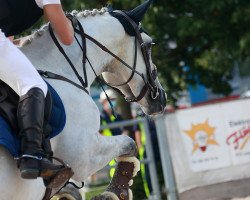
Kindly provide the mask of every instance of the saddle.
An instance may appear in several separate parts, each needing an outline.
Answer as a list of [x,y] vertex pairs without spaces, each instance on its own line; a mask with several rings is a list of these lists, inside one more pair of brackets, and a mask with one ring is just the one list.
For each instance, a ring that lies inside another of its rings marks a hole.
[[[4,146],[12,155],[14,157],[19,157],[21,154],[20,145],[21,147],[21,139],[18,135],[19,129],[17,123],[17,109],[19,97],[5,82],[0,81],[0,145]],[[53,155],[50,144],[49,139],[59,134],[63,129],[65,125],[66,121],[66,116],[64,107],[60,97],[50,84],[46,82],[48,86],[48,91],[47,95],[45,99],[45,106],[44,121],[43,132],[45,136],[43,140],[43,148],[46,154],[50,157]],[[59,188],[64,186],[74,174],[71,168],[59,158],[51,157],[65,166],[65,167],[54,176],[49,179],[43,180],[46,190],[43,200],[47,200],[50,199],[52,192],[52,188]]]
[[[12,155],[12,156],[16,157],[20,156],[20,143],[21,141],[18,135],[19,129],[17,123],[17,109],[19,97],[5,82],[0,81],[0,145],[3,145]],[[66,121],[66,116],[64,107],[60,97],[51,85],[46,82],[48,86],[48,92],[45,101],[44,126],[43,128],[44,134],[50,138],[52,138],[59,134],[63,129],[65,125]]]

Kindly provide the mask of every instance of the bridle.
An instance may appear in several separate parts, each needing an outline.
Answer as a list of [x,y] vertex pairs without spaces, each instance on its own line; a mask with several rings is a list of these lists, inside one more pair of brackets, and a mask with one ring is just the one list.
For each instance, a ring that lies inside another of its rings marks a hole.
[[[155,82],[157,75],[157,71],[155,67],[151,72],[151,69],[149,53],[149,43],[145,43],[142,38],[140,31],[140,25],[138,25],[124,12],[120,10],[115,10],[117,11],[113,11],[123,16],[132,26],[135,32],[135,45],[134,59],[133,66],[132,68],[127,66],[128,65],[124,63],[124,61],[119,58],[115,57],[115,58],[121,62],[132,71],[130,76],[127,81],[122,84],[116,85],[110,85],[109,83],[105,82],[108,85],[123,95],[126,101],[131,102],[137,102],[141,100],[144,97],[148,90],[150,90],[151,97],[152,99],[156,99],[158,97],[159,93],[158,88]],[[126,98],[117,88],[114,87],[121,86],[128,84],[132,79],[135,73],[139,75],[143,79],[144,83],[144,85],[141,91],[138,96],[132,99],[130,99]],[[146,67],[147,71],[147,79],[145,78],[143,74],[142,74],[136,70],[137,54],[137,42],[139,43]]]
[[[81,86],[62,76],[55,74],[51,72],[39,72],[47,78],[52,78],[47,74],[53,74],[53,78],[62,80],[72,83],[70,84],[78,85],[77,87],[85,90],[88,85],[86,72],[86,68],[85,66],[87,61],[92,69],[97,78],[123,95],[126,101],[131,102],[137,102],[141,100],[145,96],[149,89],[150,95],[153,100],[159,96],[159,89],[156,83],[157,71],[155,67],[152,71],[151,69],[149,53],[150,51],[149,46],[151,43],[144,42],[141,35],[140,30],[140,26],[135,23],[127,14],[120,10],[112,11],[118,13],[124,17],[132,26],[135,32],[135,44],[134,61],[132,67],[119,57],[113,53],[103,45],[95,39],[89,35],[85,33],[81,24],[76,17],[68,13],[67,16],[71,21],[74,28],[75,33],[81,37],[81,45],[78,39],[75,34],[75,38],[80,48],[82,49],[83,55],[82,61],[83,67],[84,80],[79,74],[71,61],[64,51],[62,47],[59,43],[54,34],[50,25],[49,30],[52,38],[54,42],[60,51],[64,56],[68,62],[81,84]],[[91,41],[104,51],[108,53],[117,60],[131,70],[131,74],[127,81],[121,84],[116,85],[112,85],[108,83],[102,78],[98,77],[92,65],[87,56],[86,43],[86,39]],[[127,84],[131,81],[135,74],[139,75],[144,81],[144,85],[138,96],[130,99],[125,97],[120,90],[114,87],[122,86]],[[137,56],[137,42],[139,43],[146,67],[147,74],[146,79],[144,75],[136,70]]]

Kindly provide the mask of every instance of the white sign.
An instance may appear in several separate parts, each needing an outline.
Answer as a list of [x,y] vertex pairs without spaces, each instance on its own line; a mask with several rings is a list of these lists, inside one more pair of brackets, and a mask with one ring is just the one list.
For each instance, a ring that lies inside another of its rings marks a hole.
[[231,181],[235,181],[250,178],[250,99],[243,99],[234,101],[196,107],[178,111],[174,113],[166,115],[166,134],[169,145],[176,182],[179,193],[198,187]]
[[183,110],[177,113],[177,120],[183,141],[185,145],[186,149],[187,155],[189,159],[190,168],[195,172],[216,169],[224,167],[230,166],[231,162],[228,145],[225,142],[227,128],[223,120],[223,116],[221,112],[217,111],[221,109],[219,105],[213,106],[200,107],[192,109]]
[[223,111],[226,124],[227,128],[227,137],[225,138],[226,142],[230,149],[233,162],[234,165],[242,164],[246,163],[250,163],[250,105],[248,101],[243,101],[245,102],[234,102],[223,105]]

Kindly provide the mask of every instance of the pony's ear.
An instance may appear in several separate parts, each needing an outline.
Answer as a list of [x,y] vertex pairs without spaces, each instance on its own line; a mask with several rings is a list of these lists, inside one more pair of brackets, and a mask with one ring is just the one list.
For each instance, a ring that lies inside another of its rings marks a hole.
[[130,11],[126,11],[126,14],[138,24],[138,23],[142,21],[143,17],[150,6],[152,4],[153,0],[148,0],[146,1],[132,10]]

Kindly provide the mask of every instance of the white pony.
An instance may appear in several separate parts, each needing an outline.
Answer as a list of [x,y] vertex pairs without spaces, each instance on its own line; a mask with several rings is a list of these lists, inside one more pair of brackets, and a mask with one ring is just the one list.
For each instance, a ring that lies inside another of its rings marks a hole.
[[[81,24],[85,32],[103,45],[133,68],[135,48],[137,49],[136,64],[136,72],[132,73],[133,69],[123,65],[119,60],[103,50],[87,38],[86,41],[87,56],[97,75],[103,75],[103,79],[110,84],[121,85],[116,87],[123,93],[126,99],[136,99],[142,107],[146,114],[156,114],[163,111],[166,104],[165,94],[161,88],[160,84],[157,79],[154,82],[155,91],[151,87],[153,82],[149,80],[150,73],[155,69],[151,59],[150,53],[146,52],[148,61],[144,60],[139,40],[135,44],[135,36],[131,36],[124,31],[131,28],[121,23],[124,16],[114,13],[114,17],[107,11],[107,7],[100,10],[86,11],[74,13]],[[136,148],[133,140],[126,136],[105,137],[99,134],[100,122],[100,114],[98,109],[91,97],[84,91],[67,82],[58,80],[46,79],[56,90],[62,99],[66,110],[67,120],[65,127],[62,133],[51,140],[54,153],[55,156],[60,158],[70,165],[74,172],[73,180],[82,181],[92,174],[104,167],[109,161],[115,158],[121,163],[128,161],[128,168],[132,169],[131,175],[129,179],[133,177],[138,170],[136,167],[137,160],[133,157],[136,153]],[[21,50],[39,70],[50,71],[62,75],[79,84],[80,83],[62,54],[58,50],[50,36],[47,24],[30,36],[22,43]],[[0,200],[39,200],[43,198],[45,188],[42,179],[30,180],[25,180],[21,178],[15,162],[13,158],[8,151],[1,147],[0,152]],[[132,193],[126,188],[117,192],[116,183],[120,181],[123,173],[129,173],[120,166],[122,173],[117,175],[107,191],[95,198],[99,200],[110,199],[116,200],[125,199],[125,200],[132,199]],[[79,74],[82,74],[82,52],[76,41],[69,47],[63,46],[64,50],[74,64]],[[152,1],[148,1],[126,14],[134,21],[137,25]],[[87,91],[96,77],[88,62],[86,65],[87,77],[89,85]],[[150,50],[151,38],[143,32],[140,32],[143,42],[148,45],[147,49]],[[126,184],[132,185],[131,181],[127,180]],[[145,91],[145,83],[152,83],[148,85]],[[80,37],[76,34],[78,39],[81,41]]]

